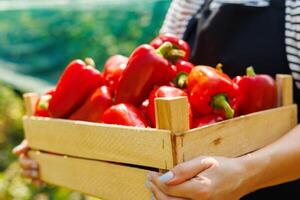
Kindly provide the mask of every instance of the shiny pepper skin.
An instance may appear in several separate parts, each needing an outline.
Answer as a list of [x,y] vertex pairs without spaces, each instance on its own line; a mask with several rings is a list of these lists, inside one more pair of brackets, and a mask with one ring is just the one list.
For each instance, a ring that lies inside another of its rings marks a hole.
[[149,125],[147,121],[144,117],[141,111],[134,106],[130,104],[126,103],[121,103],[123,104],[118,104],[111,107],[105,111],[102,117],[102,119],[103,123],[110,124],[139,127],[149,127]]
[[237,85],[233,83],[231,79],[224,73],[214,68],[207,66],[195,66],[192,70],[188,77],[187,82],[187,87],[189,94],[189,99],[192,106],[193,111],[197,115],[202,116],[221,112],[219,111],[224,111],[226,119],[234,117],[234,110],[230,104],[236,98],[237,92]]
[[271,76],[264,74],[258,74],[256,75],[253,68],[249,67],[247,70],[247,76],[240,76],[236,77],[233,81],[239,86],[239,104],[241,114],[247,114],[268,109],[276,107],[277,103],[277,89],[275,81]]
[[70,63],[66,68],[59,80],[56,87],[56,91],[53,95],[49,103],[49,108],[50,116],[56,118],[67,118],[79,107],[83,104],[87,97],[97,88],[104,84],[103,75],[96,69],[92,60],[87,58],[85,63],[81,60],[75,60]]

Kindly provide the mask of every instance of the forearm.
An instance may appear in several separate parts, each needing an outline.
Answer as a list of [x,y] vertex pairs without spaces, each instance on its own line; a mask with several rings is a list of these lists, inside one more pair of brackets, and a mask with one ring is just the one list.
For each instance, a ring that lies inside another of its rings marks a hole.
[[283,137],[277,141],[270,145],[257,151],[239,158],[238,157],[238,162],[240,162],[245,169],[244,180],[241,184],[241,193],[246,194],[261,188],[280,184],[286,182],[294,180],[300,178],[300,125],[299,125]]

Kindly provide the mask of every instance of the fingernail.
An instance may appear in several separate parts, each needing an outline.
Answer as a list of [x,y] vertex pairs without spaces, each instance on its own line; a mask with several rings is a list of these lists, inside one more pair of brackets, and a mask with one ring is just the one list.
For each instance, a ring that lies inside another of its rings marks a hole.
[[148,181],[145,182],[145,187],[148,189],[152,188],[151,187],[150,182]]
[[31,171],[31,177],[34,178],[38,178],[38,172],[36,171]]
[[160,182],[165,183],[173,179],[174,177],[174,173],[170,171],[166,173],[159,177]]

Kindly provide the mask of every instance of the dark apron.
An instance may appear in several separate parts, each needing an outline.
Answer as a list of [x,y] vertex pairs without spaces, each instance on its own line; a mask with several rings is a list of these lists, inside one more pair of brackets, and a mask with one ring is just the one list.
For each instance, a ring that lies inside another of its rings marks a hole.
[[[283,73],[290,74],[291,72],[289,68],[285,48],[285,0],[271,0],[270,5],[266,7],[254,7],[237,4],[223,4],[220,8],[212,10],[209,9],[210,0],[206,0],[206,4],[200,9],[197,15],[192,18],[184,35],[184,39],[192,46],[191,61],[196,64],[215,66],[216,64],[221,63],[224,65],[224,71],[232,77],[238,75],[245,74],[245,68],[253,65],[257,73],[265,73],[274,76],[278,73]],[[244,197],[243,200],[253,199],[254,200],[277,199],[282,195],[288,196],[288,199],[300,199],[300,180],[286,184],[261,190]],[[295,89],[295,102],[300,103],[299,91]]]

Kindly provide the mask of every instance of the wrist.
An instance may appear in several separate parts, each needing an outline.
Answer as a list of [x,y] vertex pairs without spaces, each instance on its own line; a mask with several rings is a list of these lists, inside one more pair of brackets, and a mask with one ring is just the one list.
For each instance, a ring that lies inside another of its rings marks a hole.
[[262,188],[264,184],[264,174],[266,174],[267,170],[267,166],[268,166],[270,162],[270,158],[260,158],[255,154],[250,153],[238,158],[236,158],[242,170],[241,180],[241,184],[237,192],[240,197],[242,197],[250,193]]

